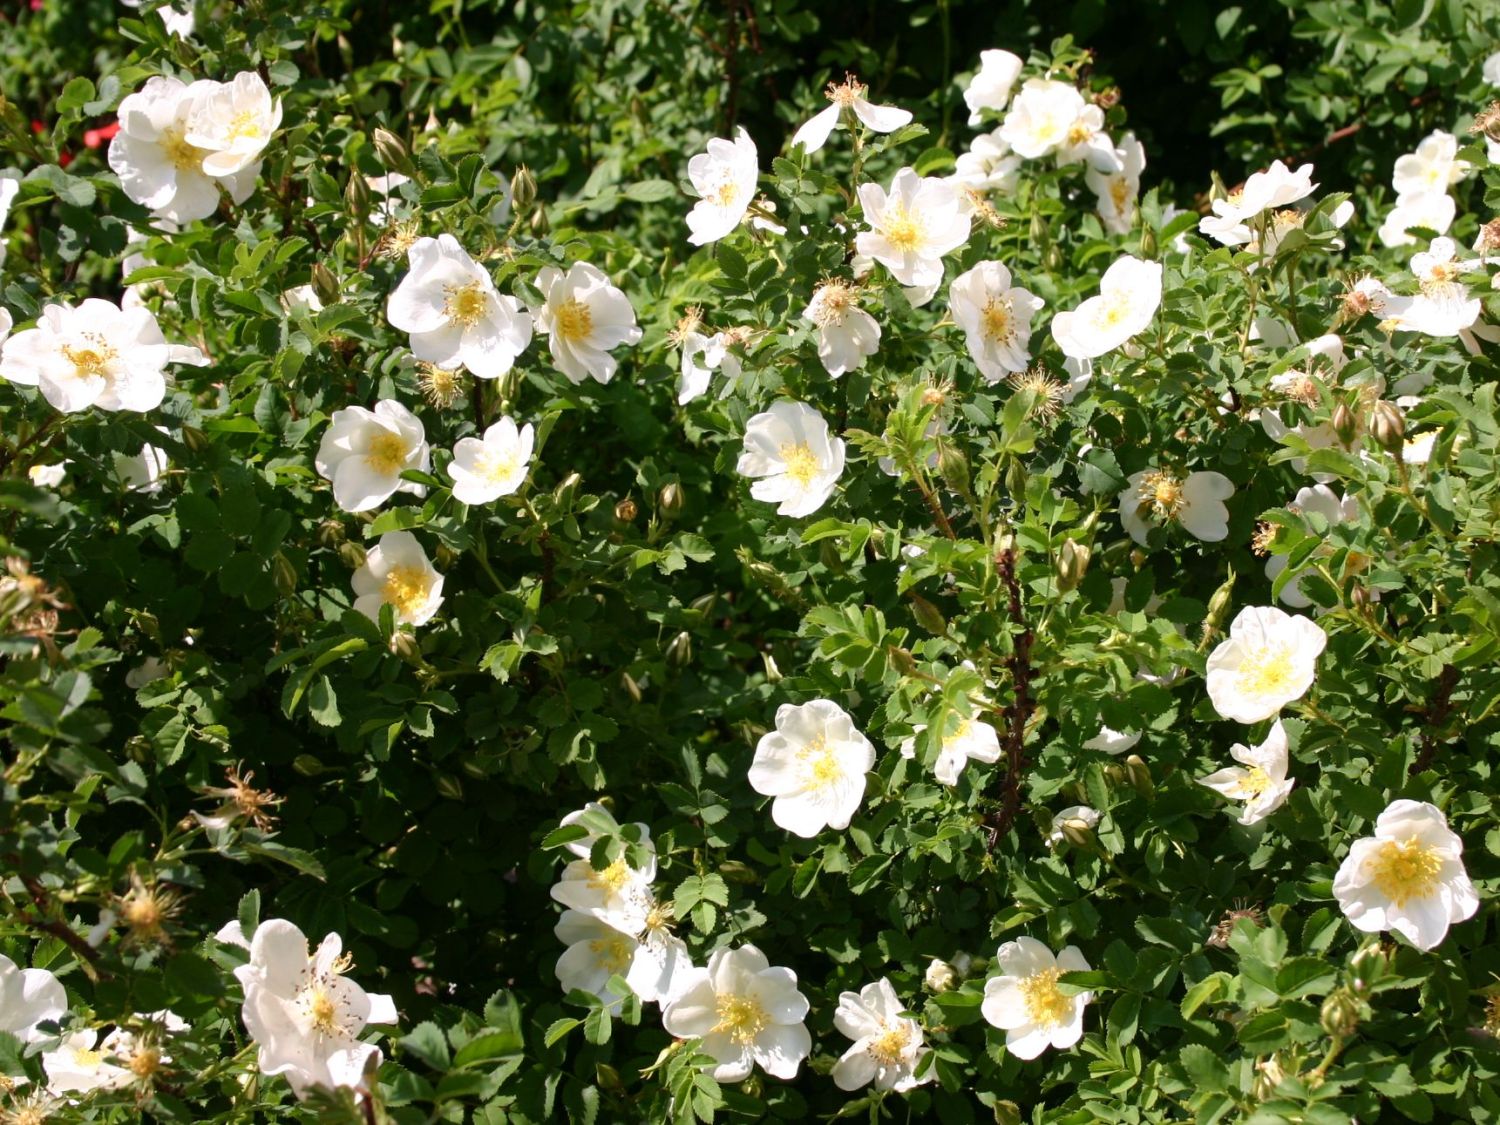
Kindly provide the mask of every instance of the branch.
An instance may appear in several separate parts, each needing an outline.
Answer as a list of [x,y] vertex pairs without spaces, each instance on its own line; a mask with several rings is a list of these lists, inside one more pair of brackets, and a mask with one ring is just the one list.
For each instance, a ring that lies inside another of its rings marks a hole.
[[1443,741],[1437,732],[1445,725],[1454,708],[1451,698],[1460,678],[1457,670],[1452,664],[1444,666],[1437,680],[1431,703],[1423,714],[1430,728],[1421,732],[1419,736],[1421,748],[1409,771],[1411,777],[1424,772],[1430,765]]
[[[30,924],[56,937],[65,943],[83,960],[86,973],[93,979],[97,979],[98,973],[93,967],[99,959],[99,952],[64,921],[38,918],[28,920]],[[20,879],[37,910],[44,915],[51,912],[52,902],[47,890],[35,877],[22,875]]]

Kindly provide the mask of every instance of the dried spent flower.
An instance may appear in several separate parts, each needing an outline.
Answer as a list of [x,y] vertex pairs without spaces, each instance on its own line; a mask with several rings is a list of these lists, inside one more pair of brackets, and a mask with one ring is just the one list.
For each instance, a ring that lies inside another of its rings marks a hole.
[[1270,554],[1270,546],[1276,537],[1277,527],[1269,522],[1263,521],[1258,523],[1252,536],[1251,545],[1252,551],[1257,555],[1263,557]]
[[1247,919],[1258,928],[1265,918],[1264,910],[1257,904],[1253,904],[1243,899],[1237,899],[1232,909],[1225,911],[1208,939],[1207,944],[1217,948],[1226,948],[1236,923],[1243,919]]
[[466,391],[467,383],[463,372],[442,367],[421,361],[418,365],[418,383],[423,396],[430,404],[439,409],[448,409],[462,399]]
[[1016,391],[1032,393],[1034,400],[1029,412],[1030,416],[1047,422],[1056,417],[1061,409],[1067,388],[1039,364],[1024,371],[1011,375],[1008,382]]
[[254,775],[253,771],[240,772],[239,764],[226,768],[227,787],[208,787],[200,790],[204,795],[221,799],[222,805],[211,815],[193,814],[207,827],[222,827],[240,819],[246,820],[262,831],[267,831],[274,827],[275,817],[268,811],[280,804],[282,799],[269,790],[258,790],[251,785]]
[[373,253],[380,259],[395,261],[404,261],[412,245],[421,237],[420,222],[415,219],[393,221],[378,236]]
[[682,346],[692,334],[699,332],[703,325],[703,309],[699,306],[689,306],[668,334],[668,342],[673,346]]
[[131,888],[125,895],[116,897],[114,908],[120,924],[126,931],[124,940],[128,944],[141,947],[167,946],[172,942],[167,926],[182,910],[182,896],[169,888],[144,882],[138,873],[131,872]]

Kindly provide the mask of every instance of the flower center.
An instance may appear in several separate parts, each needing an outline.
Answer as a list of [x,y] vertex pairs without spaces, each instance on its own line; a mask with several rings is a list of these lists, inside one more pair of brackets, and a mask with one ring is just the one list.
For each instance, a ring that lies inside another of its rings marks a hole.
[[985,339],[994,342],[1009,342],[1015,337],[1012,301],[1007,297],[992,297],[986,304],[981,313],[981,320]]
[[1124,294],[1117,294],[1105,298],[1099,316],[1099,322],[1104,327],[1112,329],[1118,327],[1127,317],[1129,310],[1129,297]]
[[716,1014],[718,1021],[711,1033],[725,1033],[733,1042],[742,1047],[751,1045],[769,1022],[767,1014],[760,1004],[752,997],[727,994],[716,998]]
[[444,310],[450,320],[466,327],[477,323],[484,315],[487,305],[487,294],[482,283],[476,280],[461,285],[448,287]]
[[887,208],[882,219],[881,229],[887,241],[898,250],[904,253],[914,253],[925,239],[924,226],[919,218],[911,214],[903,204],[897,203]]
[[572,343],[583,342],[592,332],[592,315],[588,306],[574,298],[569,298],[558,306],[554,313],[555,331],[566,341]]
[[869,1055],[885,1066],[895,1065],[901,1061],[910,1041],[910,1031],[903,1023],[888,1027],[869,1041],[866,1049]]
[[382,600],[396,609],[398,616],[413,617],[422,608],[428,597],[428,576],[422,568],[411,566],[396,566],[389,571],[382,584]]
[[967,737],[973,725],[972,720],[963,720],[954,732],[943,739],[943,746],[946,747]]
[[623,856],[613,861],[608,867],[601,871],[594,871],[591,875],[589,880],[594,886],[603,888],[612,893],[617,893],[628,884],[631,877],[631,871]]
[[162,1056],[160,1051],[153,1047],[140,1047],[131,1053],[127,1065],[128,1069],[137,1077],[141,1079],[148,1079],[160,1069],[162,1062]]
[[623,934],[590,941],[590,949],[595,955],[600,965],[612,974],[616,973],[628,966],[632,958],[631,952]]
[[835,282],[825,285],[817,292],[814,304],[813,319],[819,327],[829,327],[842,325],[853,305],[853,290],[844,284]]
[[169,163],[178,170],[199,169],[201,165],[204,151],[186,141],[183,130],[176,128],[170,128],[163,131],[160,137],[159,144]]
[[820,473],[820,465],[818,459],[806,443],[793,444],[789,443],[780,447],[779,454],[785,465],[785,473],[803,488],[808,488]]
[[400,435],[386,430],[381,430],[370,439],[365,457],[366,464],[375,472],[386,476],[398,474],[404,466],[409,452],[406,442]]
[[1271,786],[1271,780],[1265,770],[1259,766],[1253,766],[1247,768],[1243,773],[1238,783],[1238,792],[1240,796],[1247,799],[1257,797],[1264,793]]
[[1149,473],[1141,480],[1138,490],[1141,507],[1148,508],[1161,519],[1168,520],[1176,518],[1184,505],[1182,482],[1168,472],[1157,471]]
[[95,1069],[103,1064],[103,1054],[97,1050],[80,1048],[73,1052],[75,1065],[81,1069]]
[[1125,177],[1120,174],[1110,177],[1108,190],[1117,213],[1123,214],[1129,199],[1130,189]]
[[855,100],[862,96],[866,88],[851,74],[846,74],[845,80],[842,84],[829,83],[824,94],[833,103],[845,108],[852,106]]
[[1078,145],[1087,142],[1094,133],[1084,121],[1076,121],[1069,128],[1067,132],[1067,142],[1071,145]]
[[1375,855],[1367,864],[1367,872],[1377,888],[1399,908],[1404,907],[1409,900],[1429,897],[1437,885],[1442,864],[1441,858],[1433,848],[1413,837],[1406,840],[1384,841]]
[[1062,970],[1054,968],[1039,972],[1021,980],[1019,987],[1027,1014],[1035,1024],[1045,1027],[1053,1027],[1062,1023],[1071,1015],[1072,1005],[1071,998],[1063,994],[1056,985]]
[[727,209],[737,205],[739,192],[736,184],[732,180],[726,179],[712,190],[709,197],[716,206]]
[[256,113],[247,110],[238,112],[231,120],[227,136],[232,141],[244,138],[257,139],[263,136],[263,132],[261,128]]
[[75,377],[82,379],[106,377],[108,365],[116,358],[117,352],[97,337],[90,334],[85,337],[89,342],[81,346],[64,345],[62,349],[63,355],[75,368]]
[[519,466],[519,459],[513,454],[497,454],[483,453],[476,460],[476,474],[492,484],[503,485],[512,479]]
[[1246,694],[1280,696],[1289,694],[1294,684],[1295,672],[1289,651],[1272,645],[1248,651],[1241,661],[1237,670],[1237,681],[1240,690]]

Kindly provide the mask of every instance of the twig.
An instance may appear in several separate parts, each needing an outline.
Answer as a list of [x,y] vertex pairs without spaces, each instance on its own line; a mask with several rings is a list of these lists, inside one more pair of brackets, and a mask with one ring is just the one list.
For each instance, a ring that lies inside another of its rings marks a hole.
[[1410,775],[1414,776],[1426,770],[1430,765],[1443,741],[1437,733],[1446,723],[1453,710],[1452,694],[1459,681],[1459,673],[1455,666],[1449,664],[1444,666],[1437,680],[1432,700],[1424,715],[1430,727],[1419,734],[1421,748],[1409,771]]
[[[97,978],[97,971],[92,967],[99,959],[99,952],[63,921],[50,919],[32,919],[31,924],[60,939],[84,959],[86,971],[91,978]],[[35,877],[22,875],[20,879],[38,911],[44,915],[51,912],[51,898],[46,889]]]
[[1016,573],[1016,551],[1007,547],[996,555],[997,572],[1008,594],[1008,611],[1011,623],[1022,628],[1013,638],[1012,651],[1003,661],[1011,675],[1013,699],[1002,712],[1007,725],[1001,740],[1008,765],[1004,776],[1000,808],[990,816],[990,848],[1012,826],[1020,810],[1022,776],[1027,763],[1024,751],[1026,731],[1034,706],[1030,691],[1030,682],[1033,672],[1030,659],[1034,635],[1024,618],[1020,587]]

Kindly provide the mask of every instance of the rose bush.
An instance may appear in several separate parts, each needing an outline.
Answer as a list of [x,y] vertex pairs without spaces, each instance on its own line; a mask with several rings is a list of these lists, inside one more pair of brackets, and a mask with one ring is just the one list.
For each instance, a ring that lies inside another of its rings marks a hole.
[[[0,1121],[695,1121],[859,1117],[954,1122],[1500,1120],[1500,816],[1492,796],[1500,733],[1500,422],[1494,354],[1500,271],[1500,20],[1461,3],[1179,9],[1174,27],[1040,5],[1023,22],[959,3],[870,18],[794,5],[530,4],[379,13],[364,5],[194,4],[129,13],[43,1],[1,17],[0,188],[0,716],[6,725],[0,820]],[[1181,58],[1188,91],[1139,77],[1146,51]]]

